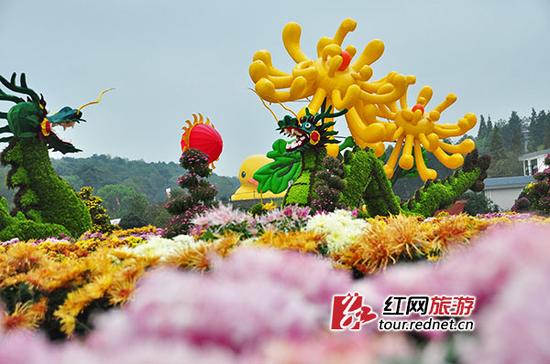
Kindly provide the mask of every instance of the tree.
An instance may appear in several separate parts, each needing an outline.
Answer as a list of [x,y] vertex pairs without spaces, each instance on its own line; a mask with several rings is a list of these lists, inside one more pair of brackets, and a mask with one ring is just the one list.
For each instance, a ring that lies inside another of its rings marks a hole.
[[487,125],[485,121],[485,119],[483,115],[480,115],[480,124],[478,132],[477,139],[481,139],[486,137],[487,133]]
[[474,216],[478,214],[484,214],[494,212],[499,212],[499,207],[495,203],[482,192],[467,191],[467,192],[463,194],[461,198],[467,201],[464,208],[464,212],[470,215]]
[[148,208],[149,204],[147,197],[141,193],[137,192],[133,187],[123,185],[115,184],[113,185],[107,185],[101,188],[97,191],[97,195],[103,199],[103,203],[112,217],[122,217],[130,213],[132,213],[143,216]]
[[104,206],[102,206],[102,199],[98,197],[93,195],[93,188],[89,186],[86,186],[81,188],[77,194],[80,199],[84,202],[90,213],[92,220],[92,232],[98,232],[109,233],[116,229],[116,227],[110,223],[110,218]]
[[487,136],[491,135],[491,134],[493,130],[493,125],[490,115],[488,117],[487,125],[487,129],[486,134]]
[[[137,191],[147,196],[150,203],[155,204],[166,203],[166,188],[177,189],[177,180],[181,173],[181,167],[178,163],[170,162],[145,162],[141,160],[129,160],[122,158],[103,155],[94,155],[87,158],[72,158],[66,157],[52,160],[52,165],[59,175],[66,180],[77,190],[84,186],[92,186],[97,191],[106,185],[120,184],[132,187]],[[239,186],[238,178],[212,174],[209,179],[219,190],[217,198],[221,200],[229,200],[230,197]]]
[[489,151],[493,159],[497,158],[505,153],[504,144],[500,128],[496,125],[492,130],[489,141]]
[[524,138],[522,130],[522,121],[518,115],[516,111],[513,111],[509,120],[506,125],[507,135],[506,142],[509,147],[510,152],[516,157],[524,152]]
[[182,155],[180,159],[180,164],[187,172],[178,179],[179,186],[183,189],[182,193],[175,194],[171,197],[166,205],[168,212],[173,215],[166,228],[165,233],[165,237],[172,237],[182,234],[187,234],[192,226],[192,221],[194,217],[211,207],[217,205],[215,198],[217,193],[216,189],[207,179],[212,173],[208,163],[208,156],[204,153],[196,149],[188,149]]
[[517,161],[517,156],[508,150],[505,149],[500,127],[496,125],[492,130],[489,142],[488,151],[492,158],[491,165],[487,172],[490,177],[496,177],[520,175],[522,174],[522,169],[521,164]]
[[529,118],[528,137],[528,151],[531,152],[538,150],[538,148],[542,146],[544,141],[544,118],[540,119],[533,107]]
[[147,210],[145,215],[143,216],[144,220],[147,224],[152,225],[158,227],[163,227],[167,225],[171,217],[170,213],[165,209],[164,204],[151,204]]
[[125,229],[129,229],[142,227],[147,225],[146,221],[140,215],[132,213],[129,213],[121,218],[119,225],[121,228]]
[[[539,114],[538,116],[541,124],[541,128],[545,129],[544,130],[543,135],[543,149],[546,148],[550,148],[550,112],[546,113],[543,109]],[[541,149],[540,146],[539,149]]]

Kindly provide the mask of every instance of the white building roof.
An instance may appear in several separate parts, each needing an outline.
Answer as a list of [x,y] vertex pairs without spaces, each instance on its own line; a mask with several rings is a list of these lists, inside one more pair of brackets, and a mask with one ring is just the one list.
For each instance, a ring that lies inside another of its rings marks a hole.
[[512,188],[523,187],[529,183],[533,181],[533,176],[512,176],[508,177],[504,177],[486,178],[484,181],[485,186],[485,190],[505,189]]
[[540,156],[545,156],[549,154],[550,154],[550,149],[546,149],[544,150],[538,151],[525,154],[519,156],[518,159],[520,161],[528,160],[531,159],[536,158]]

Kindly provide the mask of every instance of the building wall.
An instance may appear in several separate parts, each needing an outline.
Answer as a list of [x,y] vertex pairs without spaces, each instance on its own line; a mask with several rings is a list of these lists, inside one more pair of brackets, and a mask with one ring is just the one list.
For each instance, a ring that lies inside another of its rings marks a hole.
[[510,210],[513,205],[515,200],[517,199],[523,188],[524,187],[514,187],[512,188],[488,189],[486,188],[484,192],[486,196],[492,200],[496,204],[500,207],[501,210]]
[[543,171],[546,167],[544,162],[546,155],[547,154],[541,154],[541,155],[525,160],[521,160],[524,172],[524,175],[533,175],[533,166],[536,165],[536,171]]

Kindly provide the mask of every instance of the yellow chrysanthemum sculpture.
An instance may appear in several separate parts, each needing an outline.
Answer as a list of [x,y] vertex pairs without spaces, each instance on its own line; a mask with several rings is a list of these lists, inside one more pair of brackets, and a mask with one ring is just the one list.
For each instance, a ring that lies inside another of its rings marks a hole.
[[391,180],[397,163],[402,169],[409,170],[415,165],[422,180],[433,180],[437,178],[437,171],[427,168],[423,158],[422,148],[431,153],[447,168],[456,169],[462,166],[464,162],[464,156],[475,149],[474,140],[466,139],[459,144],[453,145],[442,140],[446,138],[464,135],[468,131],[475,126],[477,119],[474,114],[468,113],[455,124],[437,123],[443,111],[452,105],[457,99],[456,95],[450,94],[437,106],[429,112],[424,109],[432,98],[433,92],[429,86],[424,86],[419,93],[416,104],[410,109],[404,96],[400,101],[400,110],[395,102],[388,109],[384,110],[385,117],[394,122],[397,128],[389,140],[396,142],[394,148],[384,168],[386,174]]
[[[438,139],[462,135],[475,125],[476,119],[473,114],[468,114],[455,125],[436,124],[442,111],[456,100],[456,96],[451,95],[440,105],[428,113],[424,113],[423,108],[431,97],[431,89],[425,86],[420,93],[419,102],[410,110],[406,104],[407,88],[416,82],[415,76],[400,74],[394,71],[379,80],[371,80],[374,71],[371,65],[381,57],[384,51],[384,43],[380,40],[371,40],[353,63],[352,61],[357,52],[355,47],[349,45],[344,48],[342,44],[347,34],[355,30],[357,22],[348,18],[343,21],[333,37],[321,37],[317,44],[317,59],[311,59],[300,48],[301,27],[296,23],[290,22],[284,27],[282,35],[284,45],[289,55],[296,63],[290,74],[273,67],[270,53],[266,50],[257,51],[249,68],[249,73],[258,95],[267,102],[280,103],[305,99],[309,102],[298,114],[298,119],[304,115],[306,107],[312,115],[317,113],[324,101],[336,110],[348,109],[345,115],[348,128],[356,143],[362,148],[371,147],[377,156],[384,155],[385,142],[396,142],[394,151],[386,166],[386,173],[390,179],[402,149],[404,153],[399,160],[399,167],[406,169],[413,168],[415,160],[422,180],[435,179],[437,174],[416,157],[422,155],[421,145],[436,156],[442,163],[450,168],[459,168],[463,162],[463,156],[474,149],[474,143],[468,140],[458,145],[450,145]],[[329,144],[326,149],[331,156],[338,152],[337,145]]]

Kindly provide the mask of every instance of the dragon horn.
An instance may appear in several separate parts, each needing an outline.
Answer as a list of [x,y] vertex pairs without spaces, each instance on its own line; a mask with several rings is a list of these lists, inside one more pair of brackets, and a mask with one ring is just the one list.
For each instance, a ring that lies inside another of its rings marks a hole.
[[[38,102],[38,95],[31,89],[26,86],[26,78],[24,74],[21,75],[21,82],[22,86],[16,86],[16,80],[17,74],[13,73],[11,77],[10,81],[1,76],[0,77],[0,83],[1,83],[10,90],[16,92],[29,96],[34,102]],[[5,101],[23,102],[25,100],[18,98],[20,101],[15,100],[17,97],[13,96],[13,98]],[[2,93],[5,98],[5,95],[2,91]]]
[[96,100],[94,100],[83,105],[77,108],[78,111],[80,111],[84,108],[91,105],[100,103],[102,99],[104,94],[110,91],[114,90],[114,88],[109,88],[111,89],[107,89],[100,92]]
[[323,100],[321,107],[321,113],[324,113],[326,109],[326,104],[327,100],[326,96]]

